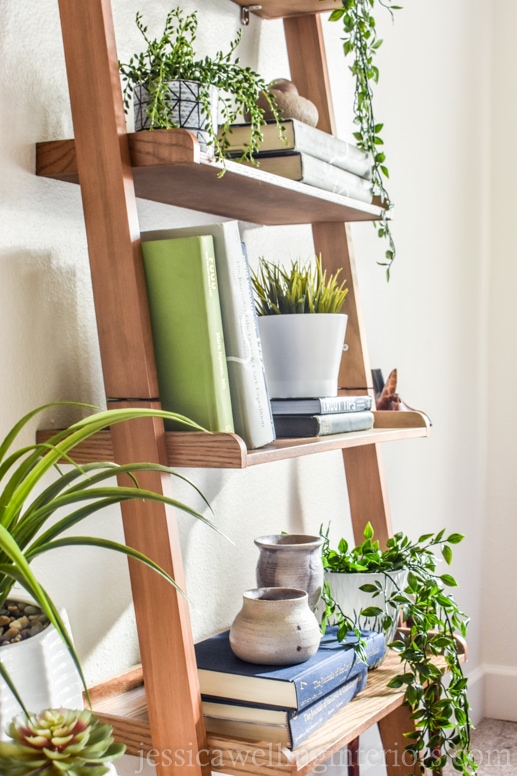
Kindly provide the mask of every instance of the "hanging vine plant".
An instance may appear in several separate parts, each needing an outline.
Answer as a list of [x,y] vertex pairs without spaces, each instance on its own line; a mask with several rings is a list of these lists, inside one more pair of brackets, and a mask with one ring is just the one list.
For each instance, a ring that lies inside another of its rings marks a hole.
[[354,135],[358,147],[369,153],[372,159],[372,182],[374,195],[380,198],[383,208],[380,221],[374,223],[378,236],[387,240],[387,247],[384,260],[377,262],[386,268],[387,279],[389,280],[391,267],[396,254],[395,244],[391,233],[388,216],[393,204],[386,188],[386,181],[389,177],[385,154],[382,149],[384,144],[381,134],[383,123],[376,123],[374,116],[372,83],[377,83],[379,78],[379,70],[374,63],[374,57],[383,41],[377,37],[376,22],[372,12],[377,2],[393,15],[393,11],[401,8],[390,0],[342,0],[342,7],[334,10],[329,17],[331,21],[342,21],[344,30],[343,45],[344,55],[353,57],[353,62],[349,68],[355,79],[354,104],[354,123],[357,128]]

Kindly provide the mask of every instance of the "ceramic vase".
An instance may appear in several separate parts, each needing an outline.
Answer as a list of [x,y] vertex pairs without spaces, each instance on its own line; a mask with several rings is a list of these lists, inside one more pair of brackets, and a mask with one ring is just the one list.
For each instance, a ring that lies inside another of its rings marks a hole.
[[348,317],[344,314],[286,314],[278,315],[259,316],[258,320],[266,378],[270,398],[296,398],[336,396],[338,392],[338,378]]
[[323,581],[323,569],[321,555],[322,537],[299,534],[282,534],[257,537],[254,541],[260,551],[256,569],[257,587],[289,587],[307,591],[309,607],[314,611],[320,598]]
[[[0,646],[0,659],[7,670],[28,711],[38,712],[47,708],[59,708],[82,709],[84,705],[82,694],[83,687],[77,670],[62,640],[53,626],[49,625],[41,632],[18,643]],[[22,710],[4,681],[0,678],[0,738],[6,738],[5,729],[13,717]],[[68,621],[65,612],[61,611],[60,615],[69,631]]]
[[[178,127],[191,131],[198,139],[201,151],[214,155],[214,146],[209,144],[210,136],[209,127],[213,135],[217,134],[218,102],[218,91],[216,87],[209,86],[209,98],[210,110],[208,114],[200,97],[202,87],[199,82],[187,80],[173,80],[166,83],[167,93],[166,100],[169,106],[169,113],[171,122]],[[150,129],[150,120],[147,115],[149,96],[147,89],[141,85],[136,85],[134,91],[134,115],[135,131]]]
[[308,607],[308,597],[305,591],[292,588],[266,588],[247,590],[243,595],[243,606],[235,618],[230,629],[230,646],[235,655],[246,662],[268,665],[292,665],[304,662],[314,655],[320,645],[320,629],[315,616]]
[[[405,569],[388,574],[380,573],[347,573],[325,572],[325,581],[329,582],[332,595],[334,599],[342,609],[343,613],[351,618],[355,625],[361,629],[383,632],[382,621],[383,615],[372,617],[361,616],[360,612],[370,606],[378,607],[388,614],[393,617],[393,626],[384,634],[386,645],[394,640],[398,624],[398,612],[386,603],[387,599],[398,589],[403,589],[407,575]],[[374,598],[372,593],[363,591],[359,588],[366,584],[375,584],[378,581],[384,591]],[[382,664],[383,657],[369,668],[374,668]]]

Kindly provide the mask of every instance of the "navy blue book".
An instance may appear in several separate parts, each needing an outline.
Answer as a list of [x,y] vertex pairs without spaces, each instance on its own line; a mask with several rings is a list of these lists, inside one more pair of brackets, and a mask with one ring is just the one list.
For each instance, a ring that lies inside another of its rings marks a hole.
[[[303,663],[292,666],[273,666],[248,663],[237,658],[232,651],[229,642],[229,631],[218,634],[196,644],[195,649],[201,693],[205,696],[210,696],[238,701],[278,706],[284,709],[303,709],[339,687],[364,670],[364,665],[356,655],[353,647],[356,637],[351,632],[343,642],[337,642],[336,637],[337,628],[330,626],[316,654]],[[384,635],[371,631],[363,631],[368,665],[372,665],[384,655],[385,645]]]
[[203,708],[206,730],[212,734],[243,738],[250,741],[266,741],[276,743],[292,749],[298,746],[354,698],[366,685],[369,667],[361,663],[358,673],[352,678],[315,702],[300,710],[253,704],[240,704],[236,702],[217,698],[203,698]]

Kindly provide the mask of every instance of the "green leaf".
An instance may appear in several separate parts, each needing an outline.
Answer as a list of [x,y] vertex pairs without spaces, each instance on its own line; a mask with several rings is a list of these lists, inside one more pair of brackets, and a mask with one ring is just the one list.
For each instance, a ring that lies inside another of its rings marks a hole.
[[449,545],[445,544],[447,545],[443,545],[442,550],[442,554],[444,559],[449,566],[451,562],[453,555],[452,551]]
[[440,576],[441,581],[446,585],[450,587],[453,587],[458,585],[457,581],[452,576],[448,574],[445,574]]
[[465,538],[463,534],[457,533],[452,533],[447,537],[446,541],[450,544],[457,544],[461,542]]

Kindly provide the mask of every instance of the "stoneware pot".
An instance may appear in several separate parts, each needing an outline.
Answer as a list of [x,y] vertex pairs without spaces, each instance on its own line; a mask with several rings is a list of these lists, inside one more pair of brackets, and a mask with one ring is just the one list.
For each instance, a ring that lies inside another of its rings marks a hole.
[[[218,120],[218,89],[213,86],[209,86],[209,93],[210,111],[208,116],[203,104],[200,99],[201,86],[200,82],[185,80],[172,80],[167,83],[167,95],[166,99],[169,104],[171,121],[178,127],[191,131],[198,139],[201,151],[213,155],[214,151],[213,145],[208,145],[210,138],[208,127],[212,129],[212,134],[217,134]],[[149,96],[147,89],[141,85],[136,85],[134,91],[134,115],[135,131],[150,129],[150,121],[147,115]]]
[[320,598],[323,581],[323,569],[321,555],[322,537],[299,534],[282,534],[257,537],[254,541],[260,552],[256,570],[257,587],[289,587],[307,591],[309,607],[314,611]]
[[292,665],[304,662],[317,652],[320,642],[320,629],[315,616],[308,607],[308,597],[305,591],[292,588],[258,588],[244,592],[242,608],[233,621],[230,631],[230,646],[235,655],[246,662],[269,665]]
[[[396,590],[404,588],[407,573],[404,569],[386,575],[382,573],[347,573],[325,572],[325,581],[329,582],[333,598],[339,605],[344,613],[352,619],[355,625],[361,629],[383,632],[382,623],[382,615],[375,617],[365,617],[360,615],[361,611],[371,606],[377,606],[395,619],[389,631],[385,633],[385,641],[386,645],[393,641],[396,633],[398,622],[397,614],[393,608],[386,605],[386,601]],[[384,592],[375,597],[371,593],[360,590],[360,587],[366,584],[374,584],[378,581],[382,586]],[[384,657],[369,667],[374,668],[382,663]]]
[[344,314],[292,314],[260,316],[258,320],[266,378],[270,398],[291,398],[336,396],[338,391],[338,378],[348,317]]
[[[83,709],[82,685],[76,668],[64,644],[53,626],[49,625],[41,632],[18,643],[0,646],[0,659],[6,668],[26,707],[30,711],[38,712],[44,709],[64,707],[72,709]],[[2,678],[0,680],[0,738],[6,739],[5,729],[13,717],[22,710]],[[66,613],[61,610],[60,614],[69,631]]]

